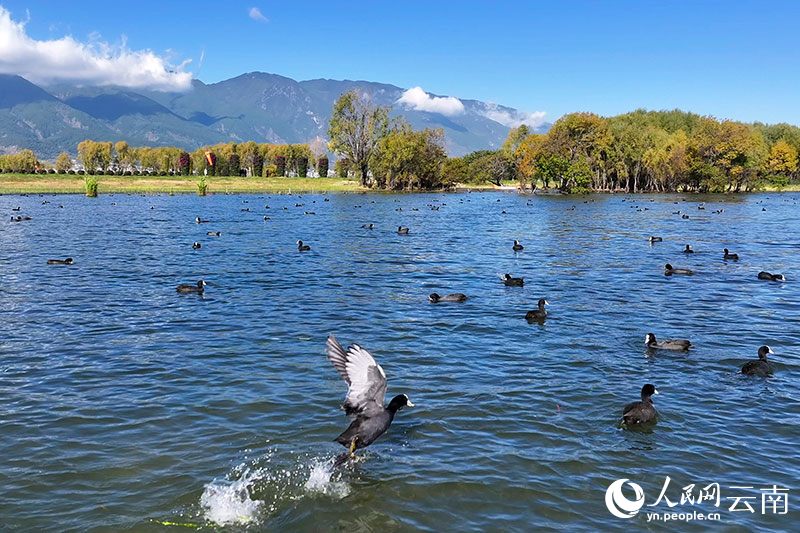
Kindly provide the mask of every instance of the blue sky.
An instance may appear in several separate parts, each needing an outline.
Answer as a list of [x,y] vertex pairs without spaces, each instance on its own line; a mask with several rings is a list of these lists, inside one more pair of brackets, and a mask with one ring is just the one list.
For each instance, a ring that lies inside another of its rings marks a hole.
[[[148,50],[165,64],[182,65],[183,70],[209,84],[250,71],[272,72],[300,80],[316,78],[361,79],[390,83],[405,88],[419,86],[429,93],[495,102],[530,112],[545,111],[549,121],[571,111],[590,111],[609,116],[638,108],[659,109],[678,108],[735,120],[800,123],[798,95],[800,84],[800,2],[432,2],[274,2],[268,3],[229,1],[224,3],[163,1],[113,2],[0,1],[14,23],[24,23],[24,36],[34,43],[71,37],[76,43],[97,50],[108,44],[109,55],[119,54],[121,44],[131,53]],[[3,62],[0,48],[0,71],[22,69],[11,61]],[[42,65],[40,72],[56,71],[52,65]],[[37,60],[25,58],[26,69]]]

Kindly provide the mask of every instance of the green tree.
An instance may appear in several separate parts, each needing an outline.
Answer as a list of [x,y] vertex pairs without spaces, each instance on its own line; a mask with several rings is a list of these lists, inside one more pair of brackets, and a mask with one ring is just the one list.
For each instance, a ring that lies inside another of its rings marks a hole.
[[241,164],[240,156],[236,153],[229,155],[228,163],[229,171],[231,176],[240,176]]
[[516,128],[512,128],[509,132],[506,139],[503,144],[501,149],[509,156],[513,156],[522,142],[532,133],[527,125],[523,124]]
[[581,194],[589,192],[592,182],[592,171],[588,162],[585,158],[580,158],[570,164],[565,175],[561,188],[564,192]]
[[275,164],[276,168],[275,171],[277,176],[286,177],[286,157],[282,155],[276,155],[275,158]]
[[388,133],[389,127],[388,108],[374,105],[368,95],[355,89],[342,94],[334,104],[329,126],[328,135],[331,140],[331,148],[337,155],[346,157],[358,171],[360,183],[364,186],[368,185],[369,165],[380,139]]
[[297,160],[297,177],[303,178],[307,178],[308,167],[309,161],[307,156],[300,156]]
[[550,182],[559,183],[563,180],[569,167],[569,162],[562,156],[547,151],[543,151],[536,155],[533,164],[534,171],[532,176],[537,180],[541,180],[546,189],[550,187]]
[[426,129],[415,133],[407,123],[402,122],[391,132],[380,139],[373,158],[373,173],[378,186],[382,188],[397,189],[409,189],[418,188],[427,189],[442,187],[442,166],[447,156],[444,147],[444,135],[443,130]]
[[469,166],[462,157],[455,157],[453,158],[449,158],[444,162],[442,170],[443,181],[453,183],[465,183],[468,179],[468,174]]

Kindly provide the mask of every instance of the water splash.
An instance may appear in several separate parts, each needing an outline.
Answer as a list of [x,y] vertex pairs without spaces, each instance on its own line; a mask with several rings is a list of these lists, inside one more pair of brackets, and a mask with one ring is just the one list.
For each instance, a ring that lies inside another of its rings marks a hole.
[[248,523],[273,514],[301,499],[321,495],[337,499],[341,499],[349,495],[351,490],[349,484],[342,480],[343,471],[335,467],[333,458],[310,457],[306,456],[295,459],[294,464],[286,467],[279,465],[274,452],[253,462],[243,463],[235,467],[227,479],[216,479],[206,485],[200,501],[205,520],[216,525],[227,525]]
[[323,461],[317,460],[312,466],[310,474],[304,486],[305,490],[311,493],[319,493],[339,499],[346,497],[350,492],[350,486],[345,482],[341,480],[341,473],[335,472],[332,460]]
[[204,516],[206,520],[221,525],[237,523],[244,523],[253,520],[263,505],[264,501],[252,500],[249,487],[260,478],[260,473],[246,469],[240,478],[234,481],[224,480],[214,480],[205,487],[200,502],[204,510]]

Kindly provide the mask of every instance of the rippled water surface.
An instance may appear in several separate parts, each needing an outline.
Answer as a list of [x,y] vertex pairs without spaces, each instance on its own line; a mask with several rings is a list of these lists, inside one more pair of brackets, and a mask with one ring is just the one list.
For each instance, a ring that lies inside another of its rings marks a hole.
[[[694,197],[668,196],[525,197],[498,193],[461,194],[283,196],[0,196],[0,447],[0,529],[31,531],[150,531],[221,527],[233,531],[525,531],[567,528],[571,531],[706,529],[706,521],[675,525],[647,520],[646,512],[718,512],[725,531],[792,530],[797,515],[800,432],[800,222],[793,194]],[[339,408],[347,388],[324,357],[327,334],[369,349],[388,374],[388,396],[406,392],[417,406],[401,412],[388,432],[352,464],[332,469],[331,460],[345,449],[332,441],[349,423]],[[671,481],[664,500],[628,519],[614,517],[604,504],[607,486],[624,477],[642,486],[646,505],[655,503],[668,475]],[[617,428],[622,406],[636,399],[647,381],[660,389],[654,400],[662,418],[650,432]],[[735,373],[764,343],[773,348],[774,375],[766,380]],[[721,505],[679,503],[683,486],[720,483]],[[788,515],[762,514],[760,488],[789,488]],[[692,351],[648,353],[642,339],[650,330],[661,338],[690,338]],[[551,302],[546,322],[529,324],[523,317],[541,297]],[[432,305],[426,299],[429,293],[466,292],[467,303]],[[176,284],[207,280],[205,296],[176,294]],[[755,513],[729,511],[734,496],[750,496]],[[497,275],[507,272],[526,278],[524,288],[504,287]],[[663,276],[664,263],[695,269],[695,276]],[[785,273],[786,284],[756,280],[759,270]],[[46,259],[74,257],[74,266],[47,266]],[[742,256],[739,262],[722,261],[723,246]],[[32,216],[31,221],[9,222],[12,213]],[[311,252],[297,252],[298,238],[311,245]],[[395,233],[400,224],[412,228],[408,237]],[[516,238],[526,247],[517,254],[510,247]],[[651,247],[649,234],[665,238]],[[687,242],[697,253],[680,253]]]

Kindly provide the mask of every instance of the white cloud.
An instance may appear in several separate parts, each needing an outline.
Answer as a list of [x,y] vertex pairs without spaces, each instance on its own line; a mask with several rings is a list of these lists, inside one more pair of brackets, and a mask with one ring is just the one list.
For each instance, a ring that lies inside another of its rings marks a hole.
[[261,12],[259,8],[255,7],[250,7],[248,14],[251,19],[262,22],[268,22],[268,19]]
[[26,35],[25,26],[27,22],[12,21],[10,11],[0,6],[0,73],[19,75],[35,83],[61,82],[65,81],[96,85],[114,85],[137,88],[147,88],[164,91],[187,90],[191,87],[192,73],[183,71],[189,60],[177,66],[173,66],[164,58],[149,50],[132,51],[128,49],[125,43],[115,46],[99,41],[99,34],[93,34],[88,43],[82,43],[69,36],[56,40],[42,41],[35,40]]
[[479,113],[488,118],[510,128],[515,128],[524,124],[530,127],[535,128],[542,125],[545,121],[547,113],[543,111],[536,111],[531,113],[507,108],[501,108],[495,104],[491,103],[485,103],[485,112]]
[[450,116],[464,114],[464,105],[458,98],[452,97],[435,97],[428,94],[420,87],[414,87],[405,91],[397,101],[397,103],[403,104],[414,110],[431,112]]

